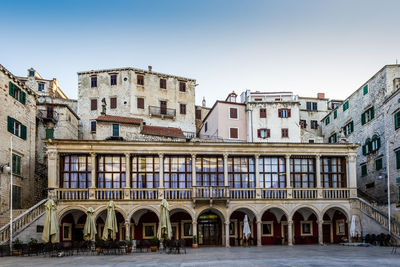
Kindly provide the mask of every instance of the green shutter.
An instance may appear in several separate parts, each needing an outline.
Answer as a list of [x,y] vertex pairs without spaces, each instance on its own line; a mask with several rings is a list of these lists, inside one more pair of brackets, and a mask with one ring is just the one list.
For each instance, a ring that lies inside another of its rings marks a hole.
[[47,129],[46,130],[46,139],[53,139],[54,137],[54,129],[49,128]]
[[27,139],[27,128],[26,126],[21,124],[21,135],[20,137],[25,140]]
[[369,142],[368,143],[368,150],[370,154],[372,151],[372,141],[371,141]]
[[366,145],[363,145],[362,148],[362,154],[365,155],[366,155]]
[[400,150],[396,151],[396,168],[399,169],[400,169]]
[[363,114],[362,112],[361,118],[361,122],[363,126],[366,122],[365,112]]
[[20,97],[19,101],[23,104],[25,105],[26,103],[26,93],[25,92],[21,90],[20,93]]
[[14,119],[8,116],[8,131],[13,134],[14,134]]
[[374,119],[374,107],[373,105],[370,109],[371,115],[371,120]]
[[361,175],[363,176],[367,175],[367,165],[365,164],[361,166]]
[[350,132],[351,134],[354,130],[354,124],[352,120],[350,123]]
[[368,84],[364,86],[363,89],[363,95],[366,95],[368,92]]
[[394,117],[395,123],[394,122],[395,126],[395,130],[397,130],[399,127],[400,129],[400,111],[396,112],[398,113],[395,113]]
[[376,170],[378,170],[382,169],[382,158],[380,158],[375,161],[376,166]]
[[334,113],[334,119],[338,118],[337,117],[337,110],[335,110]]
[[377,139],[377,150],[379,150],[381,146],[381,141],[379,136]]
[[15,97],[15,90],[14,85],[10,80],[9,85],[9,94],[14,97]]

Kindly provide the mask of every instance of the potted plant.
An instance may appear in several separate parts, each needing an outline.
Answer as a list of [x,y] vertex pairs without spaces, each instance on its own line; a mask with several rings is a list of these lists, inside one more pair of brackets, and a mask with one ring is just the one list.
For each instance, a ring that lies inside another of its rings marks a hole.
[[151,240],[151,247],[150,245],[151,252],[156,252],[159,244],[159,241],[157,237],[155,235]]
[[198,248],[197,237],[196,235],[193,235],[192,246],[194,248]]
[[32,237],[28,243],[29,252],[32,253],[37,253],[38,251],[37,252],[38,244],[38,240],[34,238],[33,239]]
[[130,253],[132,252],[133,240],[131,239],[127,240],[126,241],[126,249],[125,247],[126,253]]
[[22,255],[22,251],[23,245],[22,241],[21,241],[17,238],[13,243],[13,248],[12,253],[14,256],[18,256]]
[[96,251],[98,254],[102,254],[103,253],[104,241],[102,239],[98,238],[97,238],[95,242],[96,250]]

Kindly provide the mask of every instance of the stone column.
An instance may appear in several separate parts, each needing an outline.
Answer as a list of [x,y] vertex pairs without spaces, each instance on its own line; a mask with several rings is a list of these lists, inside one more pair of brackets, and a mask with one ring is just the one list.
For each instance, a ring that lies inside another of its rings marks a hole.
[[290,220],[288,222],[288,245],[291,246],[293,245],[293,222],[294,221]]
[[261,241],[262,235],[262,222],[260,221],[255,222],[257,223],[257,246],[261,246],[262,245]]
[[319,220],[318,223],[318,240],[320,245],[323,245],[323,222],[324,222],[323,220]]
[[191,154],[192,162],[192,187],[195,187],[196,185],[196,154]]
[[[56,150],[49,150],[51,151],[47,151],[48,161],[48,197],[52,199],[57,199],[57,188],[59,188],[59,183],[57,163],[58,158],[58,154]],[[12,186],[11,183],[10,186]]]
[[198,238],[197,229],[197,221],[192,221],[192,236],[196,236],[197,238],[197,243],[199,242]]
[[230,238],[229,231],[229,227],[230,223],[231,222],[227,221],[225,223],[225,247],[229,248],[230,247],[229,236]]
[[125,222],[125,229],[126,233],[125,240],[130,240],[130,223],[127,219]]
[[255,182],[256,194],[256,198],[261,198],[260,178],[259,171],[259,154],[257,154],[254,156],[255,162]]
[[164,160],[163,156],[165,155],[163,153],[159,153],[159,180],[158,197],[159,199],[163,199],[164,197],[164,179],[163,174]]
[[223,155],[224,159],[224,186],[228,187],[229,186],[228,173],[228,154],[225,154]]
[[96,174],[97,170],[96,157],[96,153],[92,152],[90,153],[91,157],[91,184],[90,188],[95,188],[97,187],[96,182]]
[[357,170],[356,161],[356,154],[351,154],[346,157],[347,173],[346,171],[347,187],[350,188],[351,188],[350,196],[352,197],[357,196],[357,181],[356,168]]
[[290,159],[291,155],[290,154],[286,154],[285,156],[285,160],[286,178],[286,184],[287,196],[285,196],[289,199],[292,199],[293,197],[293,191],[291,181],[290,163]]
[[316,167],[315,165],[316,179],[316,186],[318,195],[316,196],[319,198],[323,198],[322,186],[321,179],[321,170],[320,165],[321,167],[320,158],[320,154],[317,154],[315,157],[315,161]]
[[126,183],[125,188],[131,188],[131,168],[130,157],[130,153],[125,153],[125,159],[126,163],[125,167],[126,177]]

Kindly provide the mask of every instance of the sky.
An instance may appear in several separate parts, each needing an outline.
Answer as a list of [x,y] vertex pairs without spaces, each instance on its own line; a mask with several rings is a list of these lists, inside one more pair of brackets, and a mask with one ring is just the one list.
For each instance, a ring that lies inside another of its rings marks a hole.
[[96,1],[92,0],[22,1],[1,1],[0,8],[1,37],[0,46],[0,63],[15,75],[26,76],[28,68],[33,67],[46,79],[58,78],[61,89],[71,98],[77,98],[77,72],[98,69],[129,67],[147,69],[148,64],[153,66],[153,71],[196,79],[196,104],[200,104],[204,96],[209,107],[217,100],[224,100],[230,91],[234,91],[239,94],[247,89],[255,91],[290,91],[302,96],[315,96],[319,92],[324,92],[328,98],[343,99],[347,97],[386,64],[394,64],[400,60],[400,23],[398,16],[400,0],[353,0],[317,1],[307,0],[255,1],[217,0],[207,1],[162,0],[134,1],[122,0]]

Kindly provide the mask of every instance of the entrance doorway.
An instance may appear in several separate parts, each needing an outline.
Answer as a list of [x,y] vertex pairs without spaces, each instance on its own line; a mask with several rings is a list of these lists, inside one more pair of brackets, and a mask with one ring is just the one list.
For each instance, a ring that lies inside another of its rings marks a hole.
[[287,222],[281,222],[281,226],[282,238],[282,244],[288,244],[288,226]]
[[323,224],[323,242],[326,243],[331,243],[331,224]]
[[199,245],[212,246],[217,246],[222,244],[222,226],[221,221],[218,215],[214,213],[210,212],[208,212],[199,216],[198,221],[198,237]]

